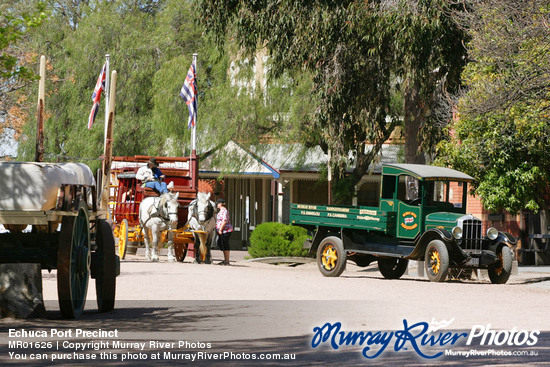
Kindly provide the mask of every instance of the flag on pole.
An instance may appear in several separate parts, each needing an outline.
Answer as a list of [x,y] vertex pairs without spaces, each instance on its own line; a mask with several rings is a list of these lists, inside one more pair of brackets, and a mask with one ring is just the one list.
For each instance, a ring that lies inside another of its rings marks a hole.
[[197,110],[197,101],[196,94],[197,96],[196,77],[195,68],[193,64],[191,65],[184,83],[180,91],[180,95],[186,103],[188,107],[189,111],[188,129],[195,126],[196,122]]
[[94,122],[99,109],[99,106],[101,98],[101,94],[104,89],[105,91],[106,73],[106,65],[104,64],[101,72],[97,80],[95,88],[92,97],[93,104],[92,109],[89,116],[88,123],[88,129],[91,129]]

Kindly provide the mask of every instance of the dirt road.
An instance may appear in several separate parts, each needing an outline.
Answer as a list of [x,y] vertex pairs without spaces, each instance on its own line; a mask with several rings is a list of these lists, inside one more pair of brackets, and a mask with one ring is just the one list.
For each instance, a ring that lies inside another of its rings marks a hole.
[[[232,266],[200,265],[189,263],[166,263],[163,257],[159,263],[146,263],[141,256],[131,256],[121,263],[121,274],[117,279],[116,310],[105,314],[96,313],[94,284],[90,283],[85,314],[78,320],[59,320],[55,271],[43,275],[43,293],[47,301],[48,320],[2,321],[2,342],[8,342],[6,331],[15,324],[19,328],[68,329],[118,330],[118,341],[148,344],[143,351],[148,357],[133,362],[151,363],[152,354],[159,352],[181,352],[178,342],[189,342],[185,351],[216,353],[295,353],[296,359],[287,363],[294,365],[324,364],[328,361],[337,361],[340,365],[363,363],[389,363],[424,364],[432,361],[419,356],[432,350],[431,344],[414,351],[412,345],[397,351],[397,344],[390,344],[383,356],[369,360],[362,356],[361,347],[341,345],[337,351],[327,340],[314,349],[315,335],[326,324],[342,326],[340,331],[374,333],[386,330],[403,331],[415,324],[420,325],[410,331],[418,332],[423,325],[429,325],[435,334],[434,326],[441,325],[442,329],[454,335],[485,331],[505,332],[519,337],[518,344],[531,332],[538,331],[536,344],[527,350],[538,352],[536,356],[504,357],[500,356],[438,357],[437,364],[459,364],[464,361],[471,365],[504,362],[508,364],[543,363],[550,361],[550,322],[548,316],[550,301],[550,273],[541,268],[523,269],[505,285],[492,285],[488,279],[431,283],[425,278],[419,278],[413,266],[400,280],[385,280],[374,265],[361,269],[349,263],[346,271],[339,278],[326,278],[320,274],[315,263],[294,266],[276,265],[245,261],[243,252],[232,252]],[[241,359],[229,357],[218,361],[237,365],[276,364],[273,360],[243,360],[247,355],[241,354]],[[116,348],[110,346],[105,350],[119,357],[129,350],[135,351],[131,345],[124,349],[118,343]],[[464,337],[454,347],[454,352],[471,350]],[[151,341],[174,343],[171,348],[155,348]],[[480,345],[481,333],[476,348],[494,348],[496,343]],[[101,360],[106,364],[125,364],[120,360]],[[162,354],[158,364],[169,363],[169,358]],[[213,252],[214,260],[221,260],[221,253]],[[517,349],[525,352],[527,339]],[[195,362],[209,366],[213,361]]]

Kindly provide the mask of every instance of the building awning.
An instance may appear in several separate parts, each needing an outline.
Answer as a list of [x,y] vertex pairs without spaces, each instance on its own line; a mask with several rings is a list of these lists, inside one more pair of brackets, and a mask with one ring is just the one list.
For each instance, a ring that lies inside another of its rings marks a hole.
[[[246,148],[233,141],[229,141],[225,146],[211,151],[202,156],[199,165],[199,173],[201,177],[217,177],[221,174],[225,177],[236,177],[240,176],[251,177],[269,177],[273,179],[278,179],[282,176],[287,176],[295,178],[313,179],[314,175],[318,178],[319,172],[324,171],[328,161],[328,157],[319,146],[307,147],[298,143],[276,144],[259,144]],[[382,165],[396,162],[401,145],[389,144],[385,143],[368,171],[372,174],[380,174],[382,170]],[[369,145],[365,145],[366,151],[373,148]]]
[[275,179],[280,178],[280,172],[262,159],[252,152],[233,141],[229,141],[224,147],[211,151],[202,156],[199,163],[199,176],[211,176],[216,177],[221,174],[227,177],[235,176],[262,177],[269,177]]

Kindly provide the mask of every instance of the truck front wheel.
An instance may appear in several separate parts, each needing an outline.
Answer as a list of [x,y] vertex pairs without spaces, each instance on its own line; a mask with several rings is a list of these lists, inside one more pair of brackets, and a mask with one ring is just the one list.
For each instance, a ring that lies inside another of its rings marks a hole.
[[320,244],[317,251],[317,264],[320,271],[325,277],[338,277],[345,269],[347,255],[341,239],[337,237],[332,236],[324,239]]
[[387,279],[398,279],[404,274],[407,269],[408,265],[408,259],[392,258],[382,258],[378,260],[378,267],[381,274]]
[[511,274],[513,258],[513,254],[510,248],[505,244],[497,253],[498,258],[499,256],[499,261],[488,268],[488,274],[490,279],[493,284],[505,284],[509,278]]
[[432,240],[428,245],[425,252],[425,267],[427,275],[430,281],[435,282],[441,282],[445,280],[449,269],[449,256],[448,251],[444,243],[440,240]]

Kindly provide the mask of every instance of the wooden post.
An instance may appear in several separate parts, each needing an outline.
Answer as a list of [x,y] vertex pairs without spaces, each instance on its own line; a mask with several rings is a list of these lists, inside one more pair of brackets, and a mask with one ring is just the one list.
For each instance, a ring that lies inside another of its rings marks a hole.
[[37,112],[37,134],[35,154],[35,162],[42,162],[43,160],[44,146],[43,148],[44,132],[44,109],[45,87],[45,57],[46,56],[42,55],[40,61],[40,75],[38,95]]
[[110,170],[112,159],[113,129],[115,105],[116,86],[117,74],[115,69],[111,74],[109,100],[109,112],[107,121],[106,121],[104,153],[104,158],[102,168],[102,193],[101,197],[100,208],[108,212],[110,191]]

